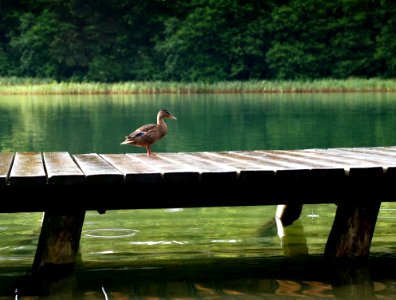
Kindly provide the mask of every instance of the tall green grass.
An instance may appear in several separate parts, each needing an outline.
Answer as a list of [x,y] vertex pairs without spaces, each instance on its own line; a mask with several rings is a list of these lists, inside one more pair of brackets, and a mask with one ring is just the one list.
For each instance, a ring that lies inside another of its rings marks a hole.
[[200,82],[177,82],[155,81],[150,82],[138,81],[133,81],[114,83],[84,82],[58,82],[52,79],[23,78],[11,77],[0,77],[0,94],[144,94],[163,93],[184,94],[207,93],[291,93],[314,92],[369,92],[367,91],[396,92],[396,79],[381,79],[375,78],[369,79],[353,78],[344,80],[328,79],[306,80],[262,80],[240,81],[225,81],[212,83]]

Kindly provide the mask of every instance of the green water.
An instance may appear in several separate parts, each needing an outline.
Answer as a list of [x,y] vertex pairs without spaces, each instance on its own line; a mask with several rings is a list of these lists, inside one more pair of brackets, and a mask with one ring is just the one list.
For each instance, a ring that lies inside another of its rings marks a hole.
[[323,147],[379,146],[396,145],[396,94],[391,94],[350,93],[352,94],[331,94],[209,95],[116,96],[0,96],[0,151],[68,151],[72,153],[107,153],[144,152],[144,150],[120,145],[124,136],[142,124],[155,122],[157,111],[162,108],[166,108],[177,117],[177,121],[169,121],[169,135],[152,149],[156,151],[210,151],[233,150],[274,149],[289,149]]
[[[124,211],[108,211],[104,216],[94,212],[87,212],[81,239],[79,263],[74,274],[61,281],[44,285],[21,280],[32,263],[40,230],[42,214],[1,214],[0,267],[0,297],[22,297],[42,295],[40,299],[105,299],[106,294],[110,299],[261,299],[265,297],[283,299],[310,297],[324,299],[366,297],[359,293],[362,286],[375,296],[390,299],[396,295],[396,275],[376,271],[378,264],[362,274],[352,285],[339,274],[319,272],[318,268],[328,269],[321,259],[336,209],[336,205],[306,205],[299,220],[287,229],[287,239],[280,239],[274,219],[275,206],[172,209]],[[158,109],[165,108],[177,117],[177,121],[168,120],[168,135],[152,148],[156,152],[245,150],[268,149],[289,149],[396,145],[396,93],[351,93],[347,94],[193,95],[41,96],[0,96],[0,151],[67,151],[71,153],[109,153],[144,152],[145,149],[119,145],[124,137],[140,125],[154,122]],[[373,259],[388,258],[387,264],[396,260],[396,246],[394,232],[396,213],[394,204],[382,203],[371,248]],[[310,260],[290,263],[287,259],[302,256]],[[132,192],[125,200],[136,195]]]

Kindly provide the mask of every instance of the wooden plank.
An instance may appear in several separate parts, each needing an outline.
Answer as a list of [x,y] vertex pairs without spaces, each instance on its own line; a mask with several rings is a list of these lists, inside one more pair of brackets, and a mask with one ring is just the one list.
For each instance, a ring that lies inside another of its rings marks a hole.
[[224,168],[228,168],[231,167],[231,170],[236,169],[238,174],[238,180],[245,183],[249,182],[250,183],[266,182],[267,183],[274,179],[275,173],[274,165],[270,166],[262,161],[250,156],[236,153],[232,152],[221,152],[217,153],[211,152],[204,152],[199,155],[208,159],[212,162],[216,162],[216,163]]
[[387,152],[391,155],[396,155],[396,146],[392,146],[390,147],[373,147],[373,149],[379,150],[383,152]]
[[299,161],[308,165],[313,169],[338,169],[346,167],[349,169],[348,162],[350,161],[346,159],[335,158],[327,155],[323,152],[300,150],[294,150],[296,151],[288,150],[284,150],[280,151],[276,151],[281,155],[286,155],[286,157],[293,156],[295,160]]
[[125,154],[137,163],[142,164],[148,168],[153,169],[162,174],[164,181],[182,181],[194,183],[199,180],[204,182],[216,180],[222,180],[220,181],[228,180],[232,181],[236,180],[238,169],[235,168],[226,164],[217,162],[211,159],[206,158],[200,153],[179,153],[159,153],[154,156],[147,157],[146,155],[134,154]]
[[[154,168],[149,165],[142,163],[144,158],[140,161],[136,161],[129,156],[124,154],[101,154],[101,157],[107,161],[122,173],[123,173],[126,183],[153,183],[160,182],[162,178],[161,172]],[[146,154],[145,158],[147,158]]]
[[238,154],[243,155],[247,158],[252,159],[256,159],[257,161],[261,161],[262,163],[267,165],[267,167],[272,168],[275,170],[288,169],[305,169],[307,168],[307,164],[291,160],[283,159],[280,157],[275,155],[270,151],[246,151],[244,152],[237,152]]
[[314,169],[321,168],[334,168],[334,163],[328,161],[310,157],[308,156],[304,156],[300,151],[272,150],[269,156],[277,160],[288,161],[286,162],[297,164],[301,164],[305,168],[309,169],[316,168]]
[[347,151],[340,149],[330,149],[326,150],[326,155],[336,157],[340,159],[344,159],[349,160],[349,166],[353,168],[358,168],[376,167],[381,166],[381,162],[371,157],[369,158],[365,157],[362,155],[357,155]]
[[8,178],[11,166],[13,161],[14,155],[13,153],[0,153],[0,187],[5,186],[8,182]]
[[204,183],[212,183],[217,181],[219,184],[226,182],[232,182],[236,181],[238,176],[239,170],[234,167],[215,160],[207,158],[200,152],[194,153],[183,153],[182,155],[178,155],[174,158],[182,162],[187,165],[188,165],[192,168],[194,168],[200,172],[200,181]]
[[[312,157],[309,159],[320,161],[322,162],[327,161],[331,164],[329,164],[328,172],[335,174],[335,170],[343,168],[346,170],[349,175],[355,176],[359,173],[364,172],[367,176],[370,173],[383,173],[384,171],[383,167],[381,167],[384,163],[383,159],[377,160],[371,156],[363,156],[358,153],[352,152],[348,155],[348,151],[338,151],[338,149],[333,149],[321,150],[316,150],[288,151],[295,154],[293,155],[304,157]],[[312,171],[318,171],[321,169],[315,167]],[[327,169],[319,171],[323,175],[325,170]],[[375,177],[379,174],[374,174]]]
[[364,147],[360,148],[334,148],[337,150],[346,152],[350,152],[354,153],[371,155],[376,156],[385,157],[396,158],[396,148],[391,149],[387,148],[375,147],[370,147],[368,148]]
[[176,161],[187,166],[191,169],[195,171],[199,171],[200,173],[221,172],[236,171],[235,169],[224,165],[220,165],[213,161],[209,161],[205,159],[201,156],[201,152],[197,153],[191,152],[193,153],[167,153],[161,154],[162,157],[171,161]]
[[229,168],[234,169],[239,171],[244,170],[262,170],[273,171],[274,169],[273,165],[270,166],[255,158],[247,155],[243,156],[242,155],[238,155],[232,152],[204,152],[200,153],[201,158],[202,157],[221,166],[222,165],[224,169]]
[[73,160],[68,152],[44,152],[43,156],[45,167],[47,171],[48,183],[52,185],[70,185],[81,184],[85,182],[85,176],[84,174]]
[[140,155],[127,154],[130,158],[136,161],[136,163],[140,163],[161,173],[163,181],[166,182],[193,183],[198,183],[200,175],[198,170],[190,165],[182,162],[181,160],[172,158],[171,156],[159,154],[154,155],[149,157]]
[[13,165],[10,173],[9,180],[11,186],[40,186],[46,184],[46,174],[43,163],[42,158],[42,154],[38,152],[17,152],[15,156]]
[[258,170],[263,170],[274,171],[280,169],[285,169],[285,164],[280,162],[280,163],[272,160],[263,158],[257,155],[257,153],[249,151],[230,151],[228,152],[224,152],[218,153],[223,156],[223,158],[227,160],[240,161],[237,165],[242,164],[242,170],[247,168],[251,168],[251,166],[257,166]]
[[318,149],[313,150],[304,150],[303,149],[304,153],[308,153],[312,155],[318,155],[319,159],[326,160],[339,161],[339,168],[343,167],[348,175],[351,168],[364,168],[362,169],[369,168],[377,167],[379,166],[378,162],[368,159],[361,157],[350,155],[344,152],[340,152],[332,151],[335,149],[328,149],[324,150]]
[[80,168],[86,176],[87,183],[94,184],[118,184],[123,183],[124,180],[123,175],[120,171],[113,167],[110,163],[103,159],[100,155],[94,153],[86,154],[72,155]]
[[331,149],[331,153],[335,153],[341,157],[345,157],[347,158],[354,159],[357,164],[360,160],[363,164],[372,164],[378,166],[391,166],[395,167],[396,165],[396,158],[394,157],[389,157],[385,155],[377,155],[371,152],[369,152],[365,149],[358,150],[356,149]]
[[305,150],[301,150],[297,153],[295,155],[309,158],[315,160],[322,161],[328,163],[333,167],[331,168],[342,168],[349,171],[349,167],[353,164],[353,160],[349,158],[344,157],[335,155],[329,153],[327,149],[307,149]]

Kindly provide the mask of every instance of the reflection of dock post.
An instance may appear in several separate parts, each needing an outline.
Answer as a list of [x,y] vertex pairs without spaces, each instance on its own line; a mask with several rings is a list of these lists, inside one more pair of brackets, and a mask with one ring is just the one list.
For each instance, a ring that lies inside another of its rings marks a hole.
[[78,251],[82,228],[84,223],[85,211],[78,211],[70,213],[66,213],[47,211],[44,217],[33,266],[33,273],[63,273],[73,269],[75,264]]
[[334,277],[337,278],[337,281],[332,282],[334,295],[338,298],[347,299],[377,299],[374,288],[374,284],[371,278],[370,271],[368,267],[342,266],[337,266],[335,271],[336,271],[337,276]]

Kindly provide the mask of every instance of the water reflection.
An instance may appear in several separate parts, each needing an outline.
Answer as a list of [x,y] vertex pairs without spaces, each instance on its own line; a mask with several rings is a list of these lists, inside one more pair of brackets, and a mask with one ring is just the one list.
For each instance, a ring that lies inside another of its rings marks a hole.
[[334,283],[334,288],[335,292],[346,299],[378,299],[375,295],[374,284],[371,278],[370,272],[369,268],[364,266],[362,267],[338,266],[336,269],[337,275],[335,278],[339,279]]
[[396,93],[353,94],[302,94],[192,95],[156,95],[72,96],[0,96],[0,151],[67,151],[73,153],[105,153],[144,152],[144,149],[125,148],[119,144],[121,140],[134,129],[142,124],[155,122],[155,115],[159,108],[167,108],[178,117],[178,122],[172,123],[167,137],[155,146],[155,151],[203,151],[312,148],[372,146],[381,146],[396,145],[396,97]]
[[303,225],[301,221],[297,220],[291,225],[284,227],[277,219],[278,235],[281,241],[282,248],[286,257],[309,254],[308,253],[307,240],[305,234]]
[[[27,276],[20,280],[13,282],[2,273],[0,282],[8,281],[9,285],[8,291],[0,289],[0,297],[12,297],[17,291],[19,299],[30,299],[29,296],[35,295],[34,299],[107,299],[164,299],[261,299],[265,298],[276,299],[297,299],[301,298],[316,299],[393,299],[396,295],[396,287],[394,281],[387,279],[392,272],[388,270],[384,272],[383,276],[374,281],[371,274],[379,271],[380,266],[371,265],[342,267],[329,264],[317,257],[303,262],[284,258],[257,260],[232,261],[216,260],[198,265],[186,262],[181,265],[167,264],[157,265],[157,268],[147,268],[91,270],[78,269],[72,274],[66,278],[35,278]],[[390,260],[389,267],[395,267],[395,261]],[[290,270],[286,275],[284,270],[288,265]]]

